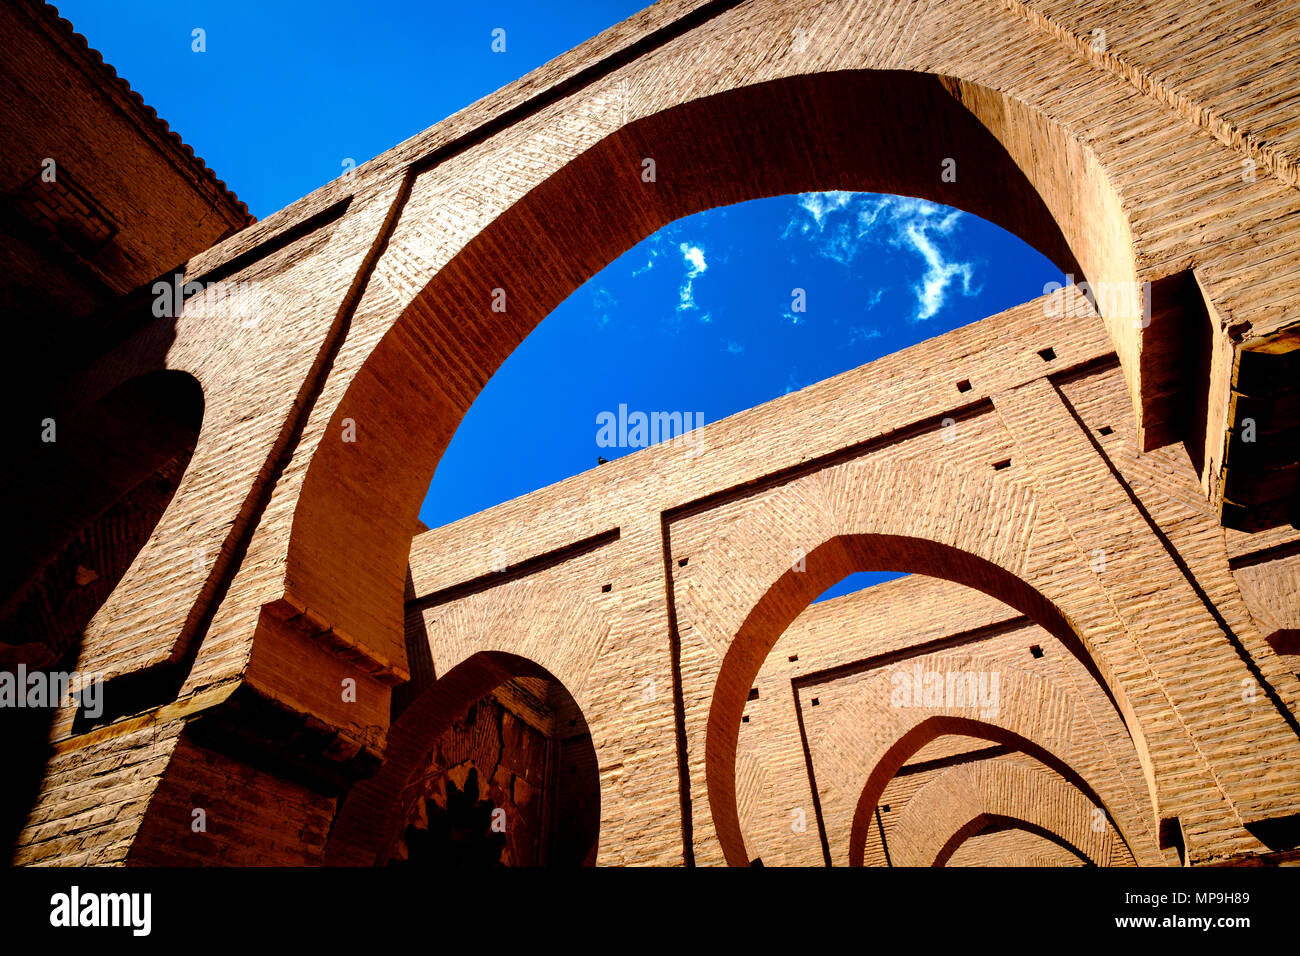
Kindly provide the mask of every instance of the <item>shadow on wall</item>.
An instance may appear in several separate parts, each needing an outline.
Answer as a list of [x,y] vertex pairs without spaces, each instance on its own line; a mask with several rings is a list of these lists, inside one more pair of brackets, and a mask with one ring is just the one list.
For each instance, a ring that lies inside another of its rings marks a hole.
[[47,740],[61,689],[86,687],[82,702],[90,708],[102,687],[93,675],[75,675],[83,631],[148,540],[174,494],[196,446],[204,410],[203,390],[192,375],[163,369],[132,378],[86,408],[41,422],[41,434],[0,478],[0,494],[7,503],[6,540],[24,545],[6,552],[0,572],[0,737],[7,780],[0,798],[0,832],[10,850],[34,799],[51,753]]

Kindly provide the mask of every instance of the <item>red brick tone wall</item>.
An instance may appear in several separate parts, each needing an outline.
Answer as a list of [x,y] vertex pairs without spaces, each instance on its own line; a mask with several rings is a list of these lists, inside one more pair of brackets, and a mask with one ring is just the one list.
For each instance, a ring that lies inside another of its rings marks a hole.
[[[1147,795],[1138,756],[1113,705],[1085,667],[1064,644],[1005,605],[974,590],[933,578],[916,575],[807,608],[791,625],[766,660],[754,687],[760,692],[746,704],[737,759],[741,814],[754,845],[749,851],[767,864],[820,864],[827,849],[837,863],[849,859],[848,843],[822,848],[813,812],[825,823],[836,818],[838,797],[824,786],[813,799],[810,780],[820,784],[835,777],[816,744],[838,720],[915,724],[943,710],[925,706],[924,692],[911,682],[915,673],[962,677],[975,672],[963,667],[964,654],[980,653],[985,695],[994,690],[998,697],[981,717],[986,733],[1014,724],[1016,717],[1002,711],[1015,676],[1026,667],[1066,689],[1080,709],[1070,711],[1073,734],[1090,754],[1066,763],[1062,754],[1036,750],[1047,743],[1048,733],[1032,735],[1036,757],[995,740],[947,733],[920,747],[888,782],[875,809],[867,811],[864,863],[901,865],[898,853],[881,845],[880,830],[892,827],[911,796],[934,776],[1006,759],[1008,753],[1025,755],[1033,766],[1058,782],[1059,792],[1089,801],[1088,826],[1115,833],[1112,815],[1139,859],[1152,866],[1162,861],[1145,803]],[[859,694],[862,683],[884,674],[884,700]],[[1020,808],[1025,815],[1047,811],[1030,800]],[[926,816],[947,809],[924,802]],[[848,796],[854,812],[859,793]]]
[[[892,843],[906,863],[1032,859],[1174,865],[1294,860],[1300,839],[1300,679],[1296,677],[1295,383],[1300,242],[1295,80],[1285,55],[1300,39],[1294,4],[1172,0],[884,0],[874,3],[665,0],[302,200],[189,259],[186,280],[256,284],[261,310],[252,322],[212,288],[187,300],[180,317],[146,325],[76,381],[83,406],[162,366],[192,375],[204,392],[202,428],[159,522],[71,650],[81,671],[105,675],[106,714],[93,719],[68,702],[34,746],[53,748],[17,828],[18,862],[384,862],[438,768],[439,740],[495,687],[544,676],[572,695],[558,759],[581,741],[600,799],[565,792],[564,804],[598,815],[598,864],[880,863]],[[585,279],[659,226],[705,207],[828,187],[893,192],[959,206],[1016,232],[1069,272],[1113,293],[1066,317],[1040,299],[702,429],[691,442],[648,449],[446,527],[411,533],[437,460],[479,390],[519,341]],[[897,702],[895,674],[914,668],[999,677],[996,708],[959,700]],[[258,809],[231,798],[198,834],[187,823],[218,772],[268,796]],[[910,572],[908,580],[811,607],[827,586],[860,569]],[[642,159],[656,159],[657,182],[641,180]]]

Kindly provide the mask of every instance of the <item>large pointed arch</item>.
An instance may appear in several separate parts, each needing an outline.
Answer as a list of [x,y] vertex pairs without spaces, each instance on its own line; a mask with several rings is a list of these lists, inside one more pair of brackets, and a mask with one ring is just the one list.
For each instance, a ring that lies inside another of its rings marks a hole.
[[[381,261],[374,283],[374,307],[388,314],[409,296],[400,316],[379,340],[340,400],[303,480],[287,556],[286,596],[294,606],[309,606],[382,660],[400,659],[400,593],[409,533],[439,457],[482,386],[515,346],[564,298],[615,257],[668,222],[706,208],[766,196],[830,188],[913,195],[972,211],[1020,236],[1067,270],[1131,281],[1134,269],[1128,240],[1099,244],[1097,221],[1109,222],[1108,234],[1128,235],[1115,194],[1099,205],[1105,179],[1087,153],[1067,154],[1049,197],[1054,207],[1078,206],[1071,214],[1050,206],[1006,149],[937,77],[902,71],[845,71],[787,77],[690,100],[625,124],[583,149],[476,232],[418,291],[407,288],[415,275],[393,275]],[[418,199],[413,195],[389,243],[391,267],[427,271],[443,255],[444,241],[432,242],[429,224],[448,214],[434,195]],[[1041,119],[1024,127],[1044,136],[1042,151],[1065,133]],[[967,172],[951,183],[942,179],[943,161],[956,153]],[[365,431],[356,443],[337,441],[347,420]],[[655,159],[656,182],[642,181],[642,159]],[[506,292],[505,312],[491,308],[498,288]],[[559,129],[555,150],[573,149]],[[1027,106],[1007,100],[1006,112],[1027,112]]]

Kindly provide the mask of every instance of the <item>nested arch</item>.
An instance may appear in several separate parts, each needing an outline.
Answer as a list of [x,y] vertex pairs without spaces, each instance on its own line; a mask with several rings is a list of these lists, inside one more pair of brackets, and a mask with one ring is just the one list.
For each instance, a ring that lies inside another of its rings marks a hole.
[[889,836],[890,857],[894,866],[943,866],[963,841],[995,820],[1015,820],[1023,828],[1050,835],[1098,866],[1109,866],[1116,857],[1113,832],[1108,818],[1101,827],[1095,825],[1097,805],[1085,793],[1059,775],[995,760],[944,770],[914,793],[900,812]]
[[[1179,757],[1166,743],[1154,754],[1146,741],[1158,716],[1152,694],[1159,690],[1149,669],[1116,670],[1117,655],[1127,637],[1120,622],[1105,612],[1106,603],[1068,531],[1031,486],[998,479],[981,469],[895,460],[879,453],[795,479],[763,495],[737,513],[716,546],[724,553],[732,599],[726,607],[691,622],[694,631],[712,644],[720,658],[707,704],[698,707],[687,732],[705,748],[705,767],[692,778],[707,794],[712,826],[727,862],[744,866],[748,861],[736,800],[736,747],[747,694],[769,651],[801,611],[831,584],[857,571],[889,571],[925,574],[973,587],[1016,609],[1056,637],[1111,700],[1126,737],[1101,741],[1109,760],[1131,760],[1145,779],[1135,783],[1154,810],[1161,806],[1158,782]],[[791,565],[791,551],[813,546],[801,568]],[[874,763],[866,765],[852,787],[855,796]],[[1129,833],[1148,829],[1133,821],[1122,828]]]
[[[1059,169],[1034,169],[1034,182],[940,77],[904,71],[850,70],[787,76],[672,104],[622,125],[602,112],[592,122],[610,122],[613,131],[584,149],[577,133],[570,153],[559,135],[547,141],[547,162],[557,163],[470,238],[408,301],[387,287],[377,307],[402,309],[342,396],[308,469],[296,507],[287,556],[286,591],[296,606],[312,606],[334,627],[375,650],[377,659],[400,659],[401,594],[409,534],[438,460],[458,424],[492,373],[531,330],[578,286],[634,244],[675,219],[727,203],[810,190],[842,189],[914,196],[966,209],[1014,232],[1071,273],[1132,273],[1131,246],[1111,243],[1110,233],[1128,235],[1117,201],[1096,204],[1106,180],[1092,159],[1086,177],[1053,144],[1066,134],[1045,117],[1016,130],[1018,136],[1044,137],[1042,157],[1061,156]],[[433,198],[421,198],[418,179],[410,205],[394,233],[394,269],[441,260],[444,237],[422,217],[445,212]],[[1004,119],[1030,115],[1027,106],[986,90],[985,97],[1002,103]],[[336,440],[346,420],[357,422],[362,438],[350,444]],[[956,157],[961,171],[955,182],[943,181],[944,160]],[[656,181],[642,180],[642,159],[655,159]],[[491,310],[497,289],[506,291],[506,311]]]
[[[1098,863],[1072,842],[1059,834],[1016,816],[1006,816],[995,814],[980,814],[956,831],[935,856],[934,866],[948,866],[950,861],[972,838],[1002,831],[1021,831],[1038,837],[1061,848],[1074,857],[1083,865],[1092,866],[1107,865]],[[1022,861],[1011,865],[1034,866],[1042,865],[1035,861]]]
[[[746,859],[735,796],[735,757],[741,719],[747,695],[769,651],[798,614],[827,587],[856,570],[885,570],[927,574],[974,587],[999,599],[1033,619],[1060,640],[1106,689],[1097,666],[1061,612],[1026,582],[983,557],[931,539],[891,534],[858,533],[836,536],[809,553],[802,571],[787,567],[751,611],[727,650],[718,674],[709,711],[706,741],[706,776],[713,821],[727,859],[734,864]],[[902,736],[903,749],[889,751],[896,756],[902,754],[896,764],[874,760],[866,765],[881,789],[914,751],[940,733],[923,724]],[[1035,747],[1028,737],[1012,733],[1022,746]],[[1023,674],[1025,684],[1041,685],[1039,677]],[[1141,728],[1127,726],[1135,741],[1141,739]],[[855,848],[860,860],[861,846],[855,825]],[[1060,693],[1047,690],[1047,699],[1060,699]],[[847,751],[839,756],[849,761],[851,754]],[[971,736],[987,736],[982,730]],[[878,792],[869,804],[875,806]]]

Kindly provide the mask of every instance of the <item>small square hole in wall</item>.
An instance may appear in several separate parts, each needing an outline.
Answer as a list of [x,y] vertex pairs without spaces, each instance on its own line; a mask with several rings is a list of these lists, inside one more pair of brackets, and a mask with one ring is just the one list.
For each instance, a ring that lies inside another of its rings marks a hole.
[[1053,348],[1048,347],[1038,351],[1038,355],[1045,361],[1052,361],[1056,358],[1056,354]]
[[956,383],[957,390],[962,393],[970,391],[972,387],[970,380],[962,380]]
[[1040,645],[1032,645],[1029,649],[1033,658],[1038,659],[1043,657],[1044,653]]
[[612,589],[612,584],[604,584],[602,587],[602,593],[609,593]]
[[679,567],[687,567],[689,560],[689,558],[683,558],[678,561]]
[[884,813],[888,813],[891,809],[890,805],[882,805],[880,809]]
[[1113,430],[1111,426],[1103,426],[1098,429],[1098,433],[1103,436],[1107,436],[1113,433]]
[[791,662],[797,662],[799,658],[797,654],[794,655],[790,655],[788,659],[790,663]]
[[748,723],[750,718],[746,715],[747,716],[742,716],[742,723]]
[[811,702],[812,707],[813,706],[818,706],[820,702],[818,698],[813,698]]
[[751,689],[748,696],[748,700],[751,701],[758,699],[760,695],[759,690],[757,687]]
[[1010,458],[1000,461],[994,462],[992,466],[994,470],[999,471],[1008,468],[1011,464],[1011,460]]

